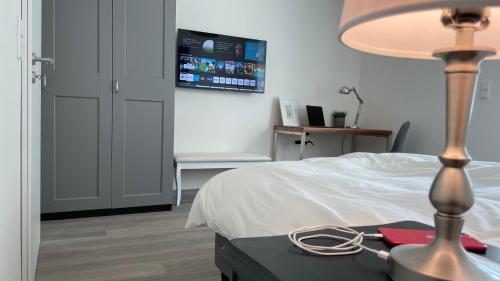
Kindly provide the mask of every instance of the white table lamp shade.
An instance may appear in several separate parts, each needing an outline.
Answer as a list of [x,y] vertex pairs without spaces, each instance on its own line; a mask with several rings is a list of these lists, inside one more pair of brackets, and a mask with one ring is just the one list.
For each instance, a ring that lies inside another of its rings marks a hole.
[[[490,23],[487,28],[476,33],[474,45],[493,48],[500,50],[500,0],[345,0],[340,26],[340,41],[348,47],[364,52],[395,57],[422,59],[435,59],[431,53],[437,49],[453,46],[455,42],[455,33],[453,29],[445,27],[441,21],[442,8],[490,7]],[[498,54],[487,59],[500,59],[500,52]]]

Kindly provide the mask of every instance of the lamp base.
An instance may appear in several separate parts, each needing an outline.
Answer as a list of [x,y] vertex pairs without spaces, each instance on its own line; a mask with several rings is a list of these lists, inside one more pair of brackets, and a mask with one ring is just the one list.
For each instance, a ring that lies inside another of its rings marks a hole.
[[[475,254],[468,254],[459,257],[452,255],[435,256],[429,255],[428,246],[410,245],[397,246],[391,251],[391,255],[389,263],[389,275],[393,281],[437,281],[450,280],[473,281],[496,281],[500,280],[500,269],[499,265],[487,259]],[[444,265],[432,261],[436,259],[446,259],[448,264]]]
[[404,245],[393,248],[390,253],[389,264],[389,275],[393,281],[437,281],[450,280],[473,281],[487,281],[500,280],[500,265],[481,256],[466,252],[460,243],[458,237],[460,234],[464,220],[460,218],[445,217],[436,213],[435,218],[437,235],[433,243],[426,246],[418,245]]

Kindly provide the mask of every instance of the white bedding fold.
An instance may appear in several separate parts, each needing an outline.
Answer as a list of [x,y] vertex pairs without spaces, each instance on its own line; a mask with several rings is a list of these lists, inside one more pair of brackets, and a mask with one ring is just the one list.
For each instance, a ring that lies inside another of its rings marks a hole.
[[[274,162],[228,171],[215,176],[203,186],[196,197],[187,221],[186,227],[208,226],[217,232],[229,238],[250,237],[287,234],[291,229],[303,226],[321,224],[338,224],[347,226],[380,224],[406,220],[413,220],[433,225],[432,216],[434,210],[428,200],[428,191],[434,177],[441,166],[436,157],[410,154],[386,154],[354,153],[334,158],[315,158],[292,162]],[[465,232],[500,247],[500,163],[474,162],[467,167],[473,183],[476,200],[474,207],[467,213]]]

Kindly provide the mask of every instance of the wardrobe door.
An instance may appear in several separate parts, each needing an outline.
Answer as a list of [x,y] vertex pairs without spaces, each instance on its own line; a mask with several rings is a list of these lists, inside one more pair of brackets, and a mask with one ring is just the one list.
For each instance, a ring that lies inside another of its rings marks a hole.
[[115,89],[113,97],[113,126],[112,183],[113,189],[112,208],[171,204],[172,190],[173,160],[174,91],[175,19],[175,0],[113,0],[113,76]]
[[51,57],[55,59],[55,64],[51,66],[43,66],[43,71],[47,76],[47,86],[42,92],[42,209],[43,213],[111,208],[111,116],[112,100],[111,84],[112,78],[112,0],[43,0],[43,34],[42,51],[44,57]]

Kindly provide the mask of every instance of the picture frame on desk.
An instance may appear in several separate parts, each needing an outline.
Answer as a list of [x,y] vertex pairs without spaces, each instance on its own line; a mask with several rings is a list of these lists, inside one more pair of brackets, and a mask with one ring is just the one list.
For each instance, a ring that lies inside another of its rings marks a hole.
[[279,97],[279,101],[282,120],[282,122],[284,126],[291,126],[296,127],[300,126],[300,125],[297,108],[295,99],[291,97]]

